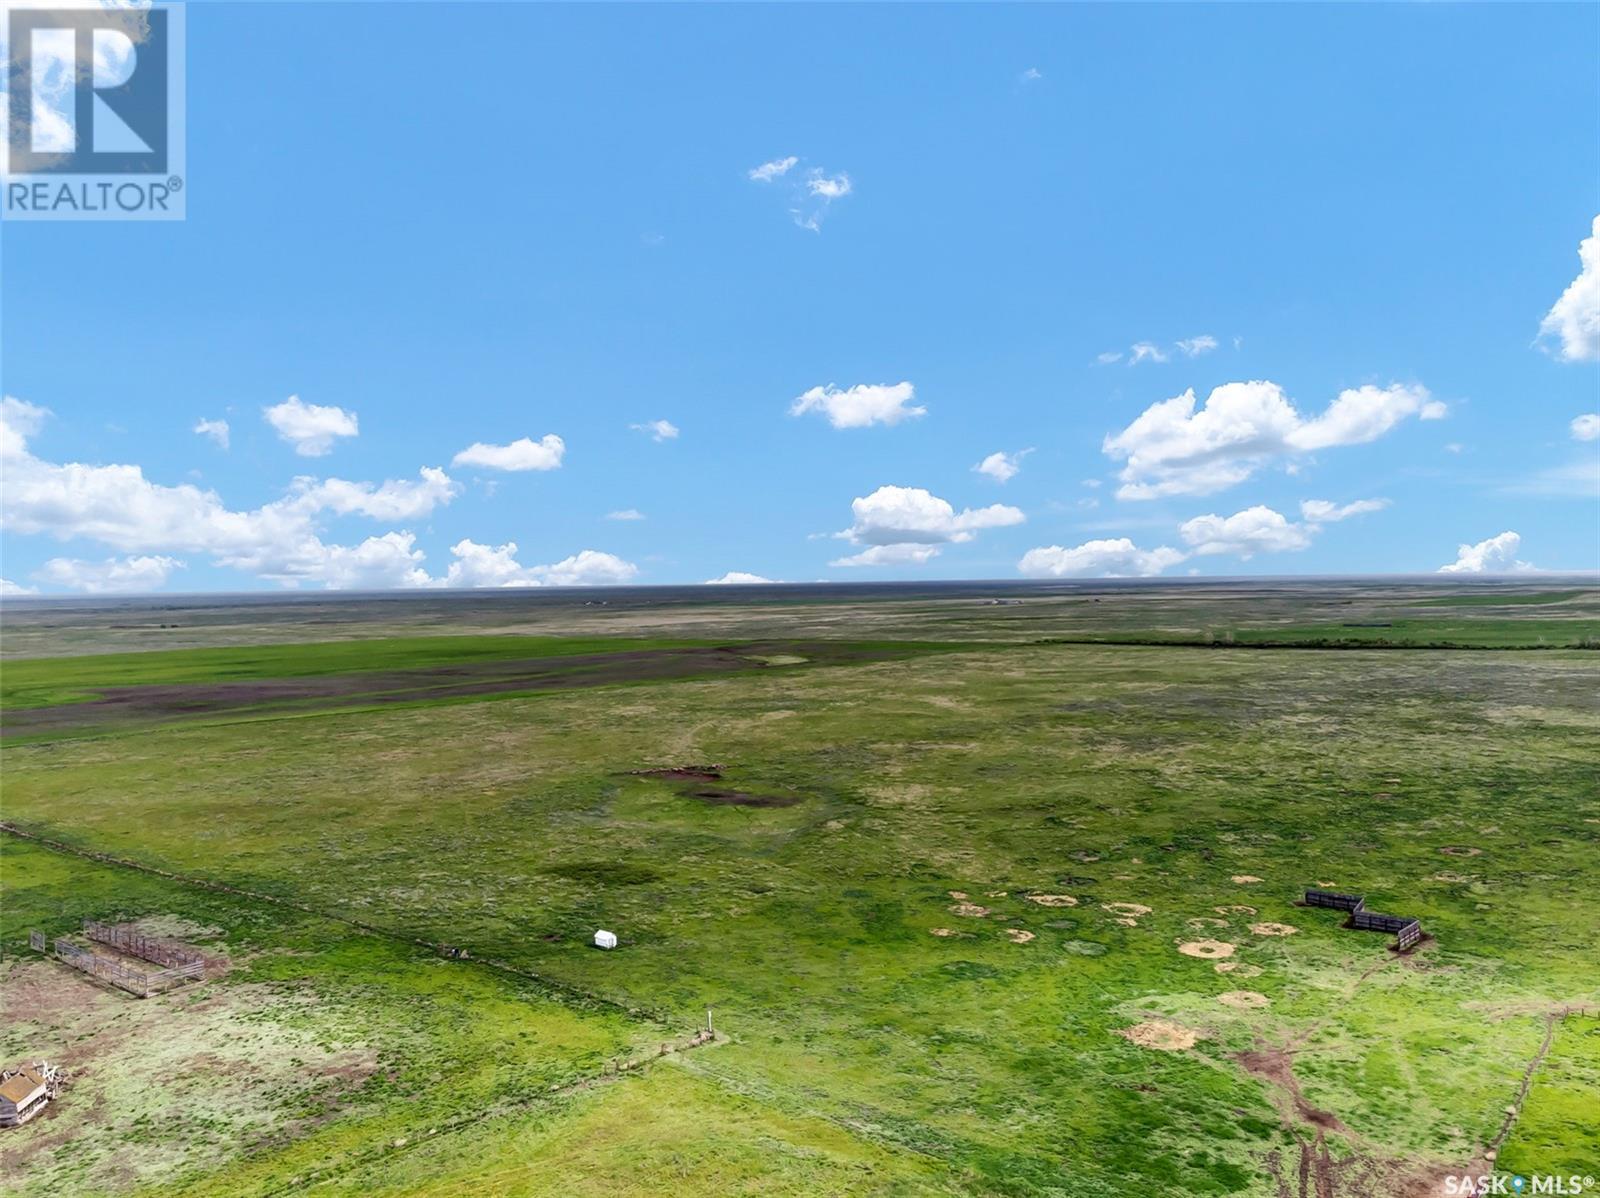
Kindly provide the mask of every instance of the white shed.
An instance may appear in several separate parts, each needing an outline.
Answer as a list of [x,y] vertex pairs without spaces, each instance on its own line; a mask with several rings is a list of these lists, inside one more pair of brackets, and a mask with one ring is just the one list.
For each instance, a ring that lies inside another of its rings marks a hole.
[[601,929],[594,934],[593,942],[596,947],[609,950],[616,948],[618,941],[617,936],[612,932]]

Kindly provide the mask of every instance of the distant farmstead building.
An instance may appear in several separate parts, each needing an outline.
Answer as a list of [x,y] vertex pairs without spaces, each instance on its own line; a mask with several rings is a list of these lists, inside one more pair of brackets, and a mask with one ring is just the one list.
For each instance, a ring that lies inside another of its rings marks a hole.
[[31,1066],[24,1066],[0,1083],[0,1125],[5,1127],[16,1126],[26,1121],[42,1110],[49,1100],[50,1094],[47,1080],[43,1073]]
[[596,947],[609,950],[616,948],[618,941],[616,934],[606,930],[598,930],[594,936],[593,942]]

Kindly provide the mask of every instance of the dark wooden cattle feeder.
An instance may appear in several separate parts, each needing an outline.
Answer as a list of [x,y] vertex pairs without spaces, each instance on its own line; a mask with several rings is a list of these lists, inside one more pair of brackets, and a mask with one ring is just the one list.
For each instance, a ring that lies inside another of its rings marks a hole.
[[1353,930],[1377,932],[1396,935],[1395,950],[1404,953],[1422,940],[1423,933],[1420,921],[1414,917],[1383,914],[1366,910],[1363,896],[1317,889],[1310,889],[1305,892],[1303,906],[1346,911],[1350,915],[1343,926]]

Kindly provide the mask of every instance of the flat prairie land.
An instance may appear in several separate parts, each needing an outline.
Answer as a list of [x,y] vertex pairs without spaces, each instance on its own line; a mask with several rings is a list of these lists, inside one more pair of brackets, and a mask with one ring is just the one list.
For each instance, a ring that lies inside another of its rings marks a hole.
[[[0,1185],[19,1194],[711,1194],[1424,1196],[1464,1173],[1600,1175],[1600,659],[1600,591],[1541,580],[1537,587],[1343,584],[959,589],[849,594],[826,588],[568,598],[7,607],[0,685],[5,835],[0,835],[0,1058],[60,1061],[73,1081],[44,1117],[0,1135]],[[102,987],[27,948],[28,929],[67,935],[87,919],[136,920],[226,960],[206,981],[142,1001]],[[1418,917],[1429,937],[1409,954],[1297,901],[1308,886],[1364,894],[1368,909]],[[589,946],[601,926],[620,936],[613,953]]]

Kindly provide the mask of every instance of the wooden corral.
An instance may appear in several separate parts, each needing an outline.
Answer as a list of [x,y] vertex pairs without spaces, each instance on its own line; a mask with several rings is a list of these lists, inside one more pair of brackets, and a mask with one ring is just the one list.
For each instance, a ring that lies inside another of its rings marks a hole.
[[[86,938],[116,950],[119,955],[113,956],[64,938],[55,939],[54,948],[57,959],[89,975],[108,982],[142,998],[165,991],[185,981],[197,979],[203,975],[206,963],[204,955],[188,946],[147,936],[126,925],[111,925],[85,920],[84,931]],[[161,967],[147,970],[132,964],[120,954]]]
[[129,955],[170,968],[179,969],[197,965],[203,969],[205,962],[203,954],[179,942],[152,937],[139,932],[129,925],[112,925],[86,920],[83,926],[85,935],[90,939],[107,945]]

